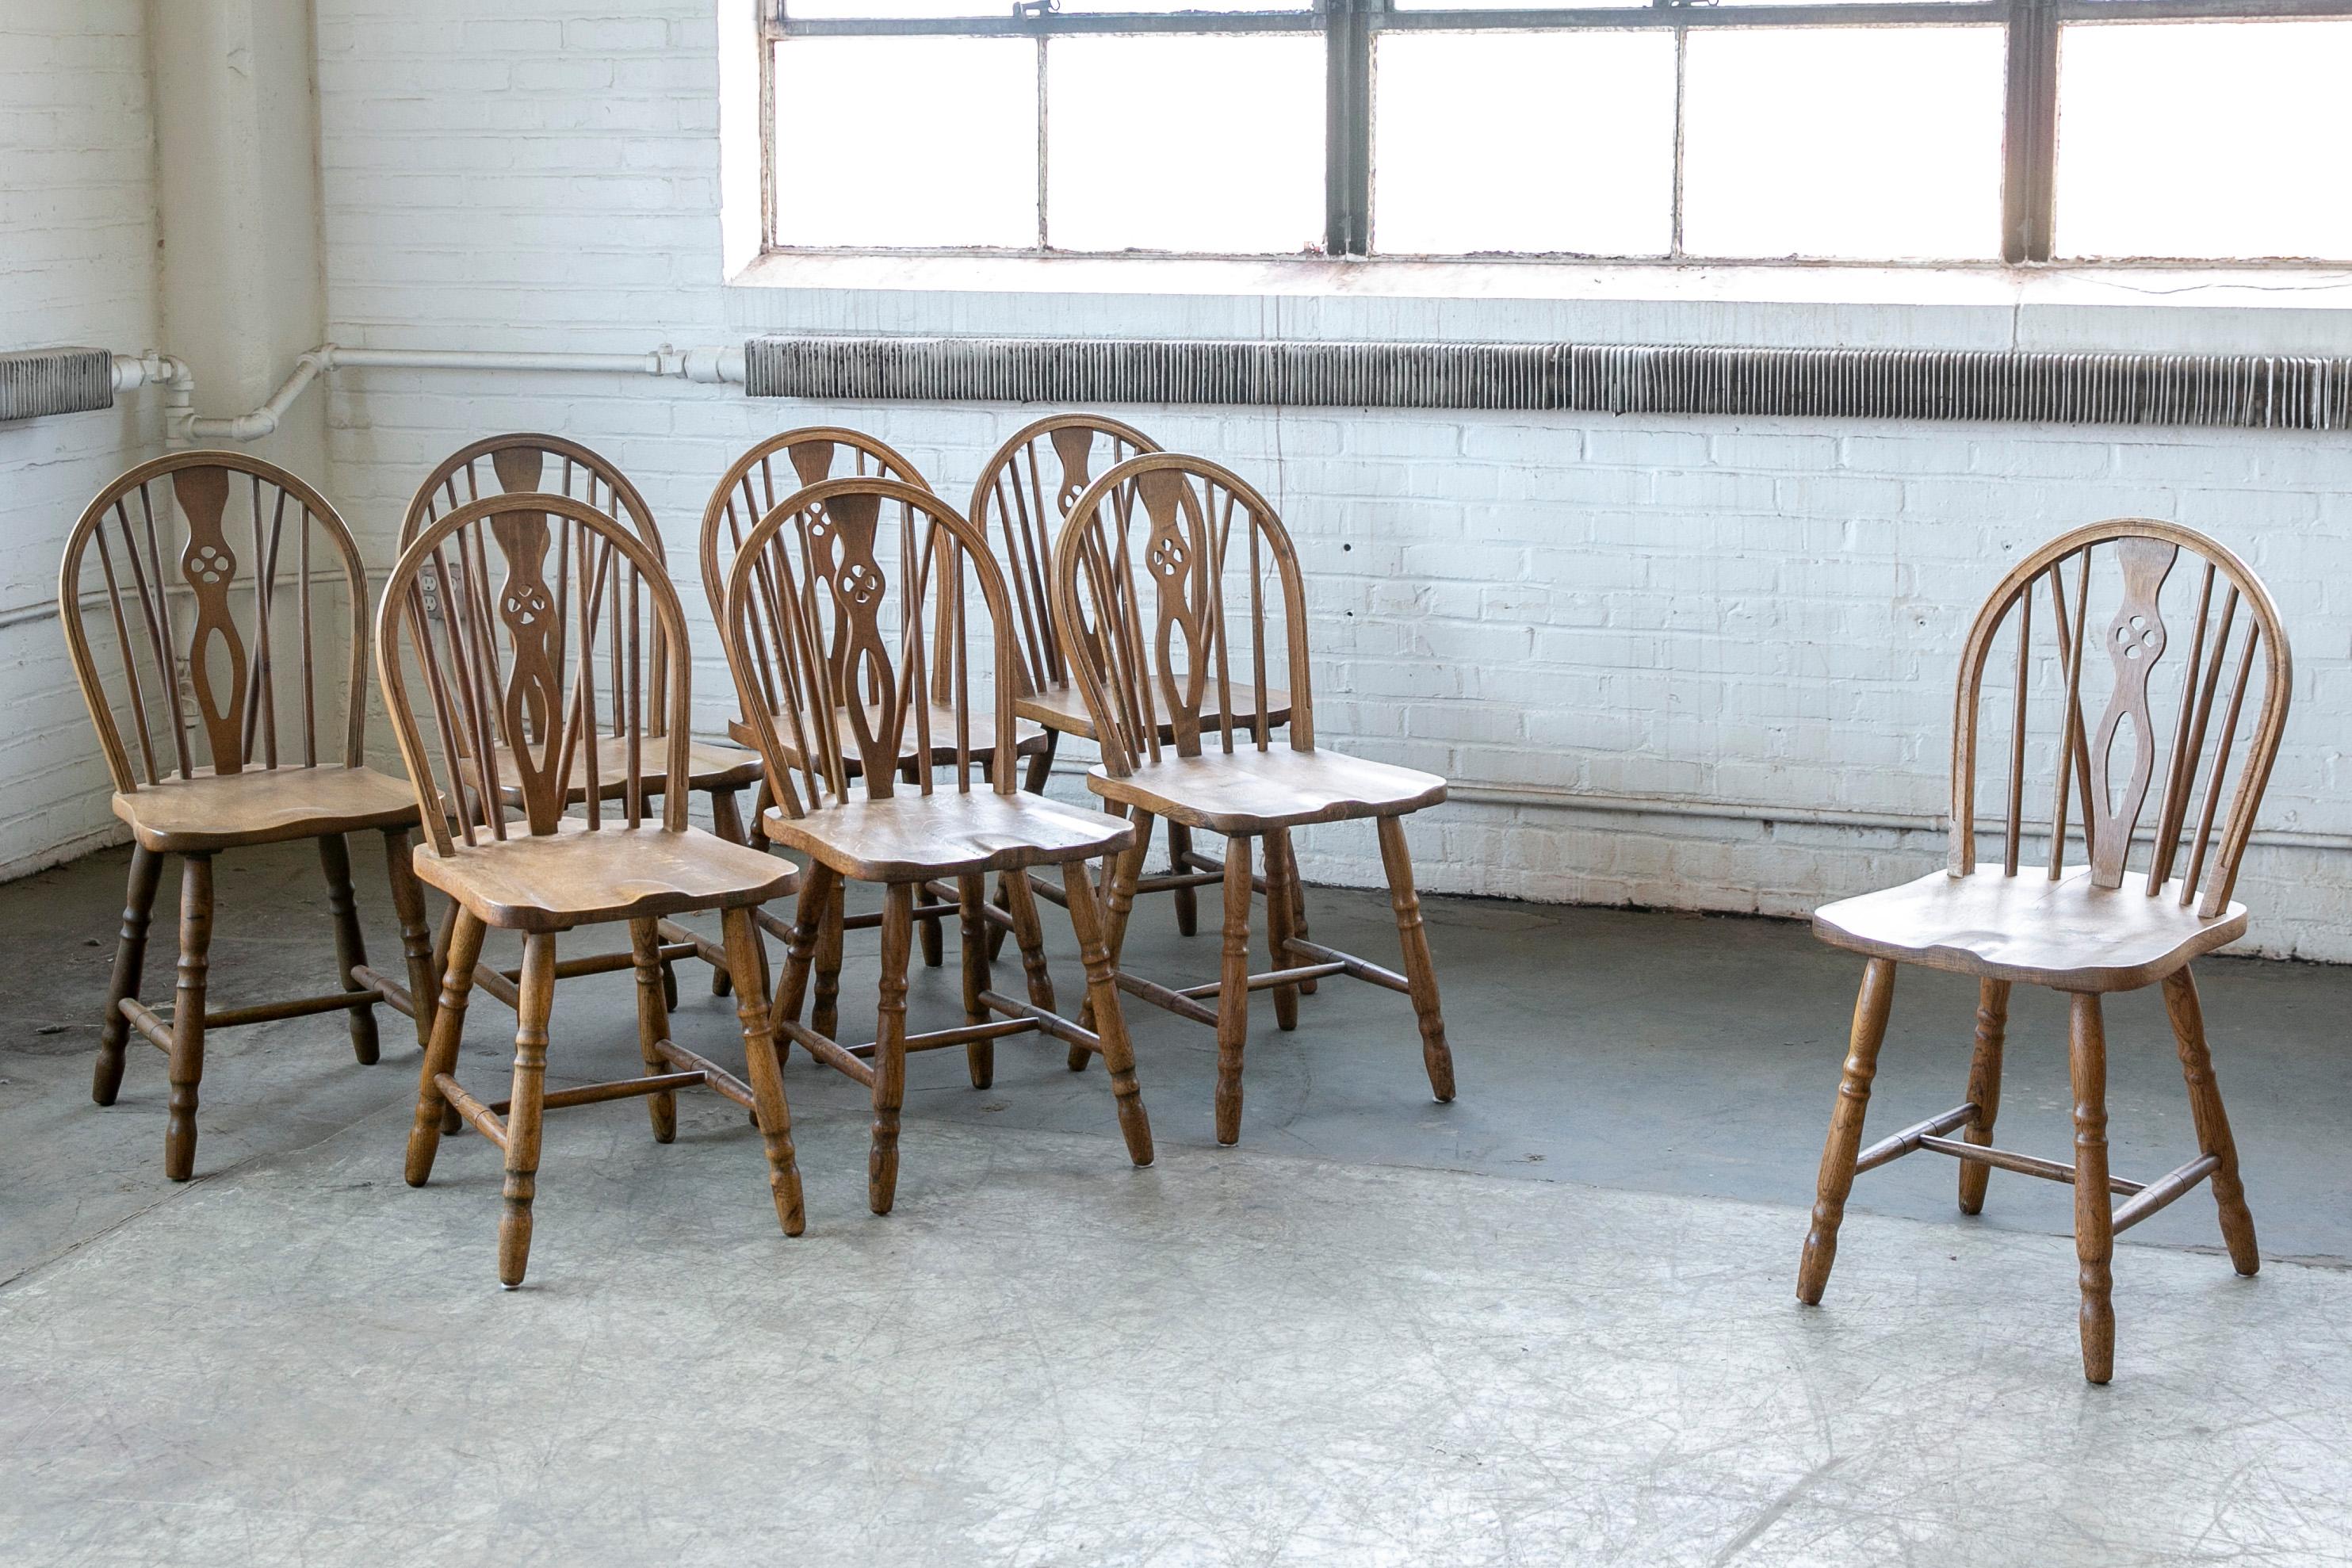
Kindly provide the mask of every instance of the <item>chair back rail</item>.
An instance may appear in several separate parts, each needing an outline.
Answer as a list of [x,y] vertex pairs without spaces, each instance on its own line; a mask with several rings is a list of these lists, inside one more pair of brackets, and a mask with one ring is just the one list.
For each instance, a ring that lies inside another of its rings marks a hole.
[[[614,464],[584,444],[546,433],[515,432],[482,438],[445,458],[419,486],[404,518],[400,542],[404,549],[424,526],[466,503],[499,493],[539,492],[572,496],[608,516],[625,521],[659,560],[667,561],[665,545],[652,510],[639,490]],[[652,671],[649,685],[656,702],[646,733],[666,735],[670,721],[665,693],[669,650],[667,637],[656,626],[651,653]],[[428,604],[436,590],[427,579]],[[607,614],[619,613],[616,602]]]
[[[2144,891],[2153,898],[2178,879],[2177,900],[2209,920],[2226,908],[2280,742],[2292,689],[2292,657],[2274,605],[2261,582],[2232,552],[2194,531],[2153,520],[2121,519],[2076,529],[2045,545],[2012,570],[1980,609],[1965,647],[1956,700],[1949,868],[1958,876],[1974,872],[1977,855],[1976,803],[1985,679],[1997,640],[2006,635],[2011,649],[1998,667],[2011,676],[2009,742],[2001,762],[2003,873],[2017,876],[2027,826],[2030,763],[2045,759],[2051,773],[2048,877],[2063,875],[2070,833],[2078,833],[2095,887],[2122,888],[2137,839],[2146,838]],[[2176,687],[2158,679],[2158,667],[2185,628],[2187,649]],[[2103,679],[2108,689],[2094,722],[2084,699],[2086,667],[2095,696]],[[2247,699],[2259,675],[2262,698],[2247,728]],[[2045,740],[2032,721],[2038,705],[2054,734]],[[2035,702],[2036,686],[2055,686],[2054,701]],[[2140,826],[2153,795],[2155,809],[2145,835]]]
[[[702,519],[699,556],[706,594],[714,619],[724,621],[728,576],[745,539],[756,523],[795,492],[833,477],[868,477],[894,479],[928,490],[928,482],[906,458],[877,438],[839,426],[808,426],[781,433],[756,443],[731,465],[714,489]],[[780,484],[777,468],[780,455],[787,470]]]
[[967,518],[981,533],[1001,541],[1001,560],[1019,619],[1020,648],[1027,691],[1068,681],[1067,664],[1054,624],[1051,590],[1055,542],[1073,507],[1097,473],[1132,457],[1161,450],[1156,443],[1129,425],[1101,416],[1066,414],[1040,418],[1013,434],[987,461],[974,487]]
[[[663,827],[678,832],[688,825],[688,731],[683,724],[655,733],[655,711],[688,712],[688,660],[670,660],[656,689],[648,656],[663,638],[685,646],[683,614],[662,560],[631,525],[574,496],[503,491],[467,502],[422,526],[395,565],[378,609],[378,664],[387,706],[436,854],[455,853],[455,840],[436,799],[445,800],[466,846],[508,838],[513,826],[500,804],[509,787],[518,794],[526,834],[555,833],[575,780],[583,786],[586,829],[600,830],[607,817],[597,738],[606,732],[624,740],[619,825],[644,822],[649,795],[659,790]],[[418,708],[428,715],[438,747],[428,748]],[[411,700],[410,668],[421,677],[422,705]],[[659,784],[648,786],[648,765],[659,771]]]
[[[59,573],[59,609],[69,654],[116,789],[125,794],[210,766],[219,774],[321,762],[322,709],[327,709],[324,756],[354,767],[363,761],[366,585],[360,552],[343,519],[316,489],[282,468],[240,453],[205,450],[175,453],[134,467],[106,487],[83,512],[68,537]],[[319,641],[337,617],[348,622],[340,749],[332,730],[333,673],[320,670]],[[114,658],[103,658],[89,635],[93,614],[114,643]]]
[[[1289,744],[1297,751],[1315,749],[1303,587],[1293,543],[1270,503],[1244,479],[1208,458],[1148,452],[1118,463],[1092,482],[1073,504],[1056,542],[1053,584],[1055,618],[1067,667],[1097,728],[1105,765],[1118,777],[1161,758],[1163,725],[1180,758],[1201,755],[1206,722],[1225,752],[1234,751],[1234,671],[1241,662],[1255,691],[1249,738],[1260,752],[1269,748],[1267,694],[1276,658],[1290,696]],[[1267,626],[1270,598],[1279,614],[1278,643]],[[1153,605],[1147,612],[1139,590],[1143,578],[1153,586]]]
[[[826,479],[790,494],[758,518],[735,552],[725,586],[720,636],[745,713],[757,737],[774,798],[793,817],[850,798],[851,779],[859,779],[867,800],[893,795],[910,733],[914,755],[926,760],[946,752],[925,691],[937,689],[951,734],[957,791],[970,791],[975,752],[988,752],[990,785],[1002,795],[1013,792],[1016,676],[1007,590],[982,537],[950,504],[915,484],[870,476]],[[982,606],[992,659],[991,700],[976,729],[968,602],[976,590]],[[927,762],[914,768],[912,786],[926,795],[936,790],[935,771]]]

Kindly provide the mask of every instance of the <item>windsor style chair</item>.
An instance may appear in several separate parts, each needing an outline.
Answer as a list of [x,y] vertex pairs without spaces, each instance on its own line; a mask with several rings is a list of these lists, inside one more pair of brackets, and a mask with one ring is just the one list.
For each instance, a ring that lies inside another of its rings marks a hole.
[[[892,1208],[908,1054],[961,1044],[973,1088],[990,1087],[997,1038],[1042,1032],[1106,1061],[1127,1151],[1139,1166],[1154,1156],[1088,862],[1123,851],[1135,837],[1126,822],[1017,789],[1012,613],[1004,585],[980,534],[933,493],[901,481],[866,476],[810,485],[769,510],[743,540],[728,575],[721,638],[777,804],[760,819],[766,837],[810,858],[773,1014],[777,1032],[871,1089],[875,1118],[868,1181],[869,1205],[877,1215]],[[834,998],[821,994],[813,1027],[799,1019],[823,931],[839,927],[839,885],[849,879],[884,888],[877,1040],[849,1047],[834,1039]],[[907,973],[917,894],[943,879],[954,883],[961,922],[964,1025],[920,1034],[907,1032]],[[1086,975],[1090,1026],[1057,1014],[1027,868],[1058,864]],[[1025,970],[1027,1001],[993,989],[984,911],[986,876],[1012,870],[1010,916]],[[984,698],[975,693],[970,631],[976,618],[988,635],[994,672]],[[915,756],[947,751],[952,766],[898,776],[911,729]],[[931,672],[944,668],[945,713],[929,700]]]
[[[236,453],[190,450],[136,466],[100,491],[69,533],[59,574],[59,609],[68,649],[113,784],[112,808],[134,836],[125,905],[95,1065],[91,1095],[100,1106],[116,1102],[131,1032],[167,1053],[170,1089],[163,1168],[173,1181],[193,1174],[199,1089],[209,1029],[344,1010],[355,1058],[365,1066],[380,1058],[373,1005],[430,992],[425,901],[410,869],[409,834],[420,819],[417,799],[405,783],[363,766],[366,586],[362,561],[347,525],[320,492],[279,467]],[[337,946],[338,989],[330,994],[224,1009],[208,1007],[215,853],[301,838],[317,839]],[[347,833],[381,832],[409,977],[407,987],[370,969],[351,883]],[[165,856],[182,858],[177,985],[168,1016],[139,1000],[152,908]],[[337,629],[347,633],[345,662],[322,668],[315,649]],[[89,637],[92,619],[115,644],[116,658],[102,664]]]
[[[1057,415],[1036,420],[1013,434],[991,458],[975,483],[968,516],[983,535],[994,531],[1020,621],[1023,688],[1015,713],[1045,728],[1045,746],[1031,756],[1025,788],[1042,793],[1063,733],[1095,742],[1096,728],[1074,683],[1055,626],[1050,586],[1055,538],[1097,470],[1161,448],[1133,426],[1098,415]],[[1189,937],[1197,931],[1196,889],[1222,882],[1223,863],[1194,849],[1190,826],[1171,818],[1163,824],[1168,844],[1169,871],[1139,879],[1138,893],[1171,893],[1180,931]],[[1259,696],[1246,680],[1234,682],[1237,726],[1255,722]],[[1265,693],[1266,723],[1277,726],[1288,722],[1289,694],[1276,689]],[[1303,897],[1292,914],[1297,935],[1307,935]],[[1060,891],[1039,880],[1036,894],[1059,902]],[[1161,725],[1162,744],[1173,744],[1173,725]]]
[[[761,518],[799,489],[834,477],[871,477],[898,480],[929,490],[929,485],[909,460],[880,439],[838,426],[809,426],[767,437],[745,452],[723,475],[706,507],[701,531],[701,571],[714,619],[725,620],[726,578],[748,534]],[[958,895],[950,889],[929,888],[915,910],[925,965],[938,968],[943,962],[943,921],[960,917]],[[847,914],[838,910],[825,926],[817,962],[821,997],[842,967],[841,938],[846,930],[873,929],[880,924],[879,913]],[[856,776],[864,764],[854,738],[846,698],[833,720],[836,749]],[[909,732],[904,739],[898,766],[900,777],[911,783],[925,764]],[[1043,752],[1050,739],[1036,724],[1016,724],[1016,743],[1030,755]],[[929,717],[930,733],[942,736],[952,731],[951,712],[944,698],[935,697]],[[749,711],[730,725],[730,737],[748,748],[758,744]],[[1010,923],[1009,910],[992,905],[986,912],[999,941]],[[778,692],[762,688],[761,700],[769,703],[780,736],[789,729],[778,709]],[[953,765],[952,752],[935,750],[928,761],[932,767]],[[789,931],[763,913],[765,927],[788,941]],[[984,767],[990,759],[984,744],[976,756]],[[762,788],[760,811],[772,803]],[[869,710],[876,698],[870,689],[864,697]]]
[[[499,1240],[499,1280],[513,1289],[524,1279],[545,1110],[644,1095],[658,1142],[676,1136],[676,1089],[701,1084],[750,1109],[764,1141],[772,1200],[786,1235],[803,1229],[802,1195],[751,909],[798,885],[788,862],[688,825],[692,747],[683,723],[653,732],[653,715],[689,713],[688,659],[669,658],[655,692],[649,667],[655,648],[687,647],[685,620],[663,560],[631,527],[581,500],[550,493],[504,493],[468,502],[421,528],[393,570],[379,612],[378,667],[394,730],[421,800],[446,799],[457,826],[428,810],[415,872],[458,906],[408,1142],[405,1176],[412,1186],[427,1181],[450,1110],[504,1153],[504,1207]],[[559,931],[625,921],[631,933],[643,1077],[549,1091],[544,1085]],[[698,910],[720,912],[750,1081],[668,1038],[668,1007],[659,975],[662,917]],[[480,948],[491,927],[521,932],[523,951],[510,1098],[486,1105],[454,1078],[468,997],[481,978]],[[413,664],[438,746],[429,751],[409,690]],[[604,773],[605,733],[617,724],[619,775]],[[501,806],[517,799],[520,821]]]
[[[467,502],[505,492],[544,492],[573,496],[597,510],[626,521],[659,561],[668,559],[652,510],[633,483],[604,458],[583,444],[555,436],[525,432],[495,436],[474,442],[443,459],[419,486],[404,517],[400,539],[404,549],[429,523]],[[751,843],[741,816],[740,792],[759,783],[760,761],[749,751],[688,740],[689,790],[707,795],[715,833],[733,842]],[[722,946],[673,921],[662,925],[664,985],[671,1006],[676,1006],[675,959],[698,956],[711,966],[711,992],[723,996],[730,988],[728,959]],[[645,733],[658,741],[673,724],[690,725],[691,715],[668,710],[665,676],[672,652],[662,627],[656,624],[649,655],[652,709]],[[616,721],[599,738],[599,775],[611,799],[624,775],[625,740]],[[561,965],[560,977],[628,968],[635,962],[629,952],[574,957]],[[479,986],[509,1007],[519,1005],[518,973],[487,968]],[[510,754],[499,757],[501,777],[521,776]],[[511,809],[520,804],[519,786],[509,784],[504,803]],[[585,785],[576,779],[571,786],[570,804],[580,804]],[[445,954],[449,927],[446,917],[436,955]],[[437,590],[429,576],[425,585],[428,597]],[[681,657],[690,658],[690,645],[680,643]]]
[[[2210,1179],[2232,1266],[2251,1277],[2260,1263],[2229,1125],[2213,1076],[2191,962],[2244,933],[2248,910],[2231,897],[2288,710],[2292,658],[2273,603],[2258,578],[2229,551],[2185,527],[2123,519],[2076,529],[2040,549],[2008,575],[1978,614],[1963,652],[1956,701],[1949,866],[1906,885],[1824,906],[1814,918],[1822,940],[1867,957],[1799,1276],[1798,1299],[1816,1305],[1823,1294],[1853,1176],[1923,1149],[1959,1158],[1959,1207],[1979,1213],[1993,1167],[2074,1185],[2083,1366],[2091,1383],[2108,1382],[2114,1358],[2112,1238]],[[2181,1062],[2199,1150],[2196,1159],[2147,1184],[2108,1172],[2102,995],[2159,984]],[[1859,1141],[1900,963],[1978,976],[1980,993],[1966,1101],[1863,1149]],[[2071,1164],[1992,1148],[2011,991],[2022,983],[2067,994],[2076,1161]],[[2013,626],[2002,667],[2011,671],[2000,868],[1978,865],[1979,740],[1985,674],[2004,628]],[[2156,668],[2181,628],[2189,632],[2171,740],[2159,742]],[[2099,719],[2086,731],[2083,680],[2093,641],[2105,648],[2114,681]],[[2026,821],[2026,764],[2038,757],[2053,761],[2050,826]],[[2056,686],[2054,737],[2038,741],[2032,721],[2035,683]],[[2162,786],[2144,855],[2132,865],[2141,818],[2159,774]],[[2021,845],[2029,833],[2048,837],[2046,868],[2024,867]],[[2051,658],[2044,658],[2033,626],[2046,588]],[[2257,674],[2263,693],[2242,750],[2236,744]],[[2081,800],[2081,861],[2066,855],[2075,800]],[[2235,755],[2238,773],[2226,816],[2218,812]]]
[[[1227,1145],[1239,1140],[1249,992],[1272,988],[1278,1027],[1295,1029],[1303,984],[1340,973],[1409,994],[1417,1017],[1426,1072],[1436,1100],[1454,1098],[1454,1071],[1402,818],[1445,798],[1446,782],[1435,775],[1340,754],[1315,746],[1303,586],[1292,542],[1268,501],[1233,472],[1202,458],[1148,453],[1114,465],[1079,496],[1056,542],[1053,587],[1059,634],[1103,754],[1087,777],[1090,790],[1128,811],[1140,846],[1156,817],[1224,836],[1223,953],[1218,981],[1175,990],[1119,970],[1119,988],[1217,1031],[1216,1138]],[[1297,927],[1297,868],[1289,834],[1298,826],[1372,817],[1402,947],[1403,974],[1308,940]],[[1264,839],[1272,970],[1249,971],[1253,840]],[[1110,885],[1108,946],[1116,966],[1140,875],[1141,850],[1123,855]],[[1291,699],[1286,745],[1272,742],[1272,692],[1286,689]],[[1244,659],[1256,707],[1244,718],[1234,666]],[[1139,568],[1154,588],[1149,613],[1139,595]],[[1268,633],[1269,599],[1278,627]]]

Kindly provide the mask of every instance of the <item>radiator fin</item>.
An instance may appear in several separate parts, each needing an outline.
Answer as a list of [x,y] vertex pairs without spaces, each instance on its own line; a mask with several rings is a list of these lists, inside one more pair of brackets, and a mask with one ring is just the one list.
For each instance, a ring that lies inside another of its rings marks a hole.
[[2352,360],[2297,356],[1510,343],[1423,343],[843,336],[756,337],[745,344],[747,395],[824,399],[1342,406],[1775,416],[2110,425],[2231,426],[2330,430],[2352,426]]

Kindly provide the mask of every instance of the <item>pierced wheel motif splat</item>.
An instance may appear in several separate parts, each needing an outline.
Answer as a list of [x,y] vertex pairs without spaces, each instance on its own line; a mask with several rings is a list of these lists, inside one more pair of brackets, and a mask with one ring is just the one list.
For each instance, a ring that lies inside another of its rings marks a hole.
[[[2097,820],[2092,835],[2094,883],[2103,889],[2119,888],[2134,829],[2150,785],[2158,743],[2149,705],[2149,686],[2154,668],[2165,651],[2168,633],[2158,609],[2161,590],[2178,558],[2179,547],[2166,541],[2137,538],[2117,542],[2116,552],[2123,581],[2123,601],[2107,630],[2107,648],[2114,666],[2116,686],[2090,747],[2093,797],[2089,805]],[[2112,752],[2126,721],[2132,728],[2132,769],[2119,795],[2111,784]]]
[[[226,468],[194,467],[173,475],[173,492],[187,523],[187,537],[180,561],[182,574],[194,594],[197,614],[188,658],[188,678],[204,721],[215,772],[226,775],[241,771],[248,658],[229,601],[229,585],[237,567],[225,533],[224,520],[229,477]],[[226,679],[215,681],[212,657],[216,641],[226,657]]]

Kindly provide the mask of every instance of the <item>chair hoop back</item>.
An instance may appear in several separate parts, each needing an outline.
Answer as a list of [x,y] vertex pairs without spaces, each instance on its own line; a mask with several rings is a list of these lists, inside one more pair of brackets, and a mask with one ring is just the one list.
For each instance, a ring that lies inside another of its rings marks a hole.
[[[898,451],[875,437],[845,427],[808,426],[780,433],[756,443],[730,467],[712,492],[700,526],[699,557],[706,595],[714,618],[723,620],[727,579],[736,556],[755,523],[800,489],[835,477],[869,477],[894,479],[925,489],[931,488],[914,466]],[[790,470],[780,488],[775,459],[782,453]],[[835,472],[845,458],[847,473]]]
[[[2292,691],[2292,657],[2275,606],[2259,578],[2231,552],[2199,532],[2166,521],[2124,518],[2077,528],[2041,547],[2009,574],[1979,612],[1965,646],[1956,698],[1949,867],[1956,876],[1975,871],[1979,725],[1988,666],[2008,675],[2011,721],[2001,829],[2004,873],[2019,873],[2029,758],[2053,758],[2048,877],[2064,873],[2069,828],[2077,830],[2094,887],[2120,889],[2151,794],[2157,802],[2147,837],[2144,890],[2151,898],[2172,888],[2180,904],[2210,920],[2226,908],[2281,740]],[[2158,689],[2157,666],[2184,629],[2188,646],[2174,705]],[[2037,742],[2032,722],[2035,686],[2055,687],[2053,732]],[[2084,702],[2084,667],[2105,664],[2111,688],[2095,718]],[[2258,671],[2263,693],[2241,752],[2238,745],[2248,697]],[[1994,666],[1994,642],[2013,625],[2011,655]],[[2239,775],[2225,816],[2220,812],[2234,755]],[[2034,625],[2047,610],[2050,640],[2045,657]],[[2201,561],[2202,572],[2175,573],[2183,554]],[[2177,714],[2168,740],[2161,732],[2162,709]],[[2087,657],[2092,642],[2105,648],[2105,661]]]
[[1092,482],[1096,472],[1132,457],[1160,451],[1159,445],[1132,426],[1100,415],[1064,414],[1038,419],[1013,433],[987,461],[973,489],[967,517],[984,537],[993,531],[1002,542],[1002,562],[1019,616],[1024,669],[1030,690],[1068,681],[1067,665],[1053,623],[1051,584],[1055,542],[1073,506]]
[[[58,600],[68,648],[116,791],[127,794],[208,766],[221,775],[293,763],[298,720],[300,765],[320,764],[322,692],[316,653],[326,607],[318,604],[318,582],[340,579],[349,624],[341,745],[329,758],[353,768],[363,762],[367,641],[365,572],[345,521],[317,489],[282,468],[241,453],[194,449],[137,464],[103,489],[82,513],[65,542]],[[89,635],[93,612],[113,634],[119,689],[110,685]],[[126,715],[138,754],[135,763],[119,715]],[[99,583],[86,583],[94,561]]]
[[609,516],[624,517],[657,555],[665,548],[654,515],[642,494],[618,468],[589,447],[568,438],[538,432],[512,432],[475,441],[445,458],[417,488],[403,521],[400,542],[404,550],[425,525],[467,503],[500,493],[535,492],[572,496]]
[[[604,826],[599,742],[608,731],[623,756],[619,826],[647,818],[646,752],[656,753],[663,827],[682,832],[688,825],[689,733],[683,724],[655,735],[648,714],[659,700],[673,712],[689,712],[688,660],[670,659],[662,689],[652,691],[646,654],[662,637],[685,646],[683,613],[663,562],[630,526],[573,496],[506,492],[471,501],[424,526],[395,563],[378,610],[377,658],[387,706],[436,854],[456,852],[444,811],[454,814],[466,846],[510,837],[504,801],[510,786],[520,796],[528,835],[554,833],[576,782],[583,787],[587,829]],[[407,659],[420,670],[439,752],[428,750],[409,691]]]
[[[1278,651],[1290,700],[1289,744],[1298,752],[1315,749],[1303,586],[1292,542],[1270,503],[1248,483],[1213,460],[1181,454],[1148,453],[1119,462],[1089,485],[1071,508],[1055,552],[1054,615],[1067,664],[1097,731],[1104,764],[1117,777],[1161,759],[1161,727],[1171,730],[1177,756],[1200,755],[1204,726],[1213,728],[1226,753],[1234,751],[1234,667],[1242,659],[1255,694],[1255,713],[1242,712],[1257,750],[1269,749],[1268,668]],[[1152,614],[1147,621],[1138,586],[1139,562],[1156,591]],[[1267,627],[1268,598],[1275,599],[1282,620],[1278,650]]]
[[[936,493],[909,483],[867,476],[829,479],[792,493],[760,518],[738,549],[727,582],[720,637],[775,798],[790,817],[849,800],[853,776],[871,801],[889,798],[907,768],[919,794],[935,792],[933,760],[952,755],[957,791],[969,792],[975,756],[986,752],[991,786],[1001,795],[1013,792],[1016,673],[1006,587],[982,536]],[[987,617],[993,671],[986,728],[975,735],[967,602],[976,585]],[[937,721],[925,696],[934,667],[942,670],[946,713]],[[884,529],[886,507],[897,510],[897,530]]]

